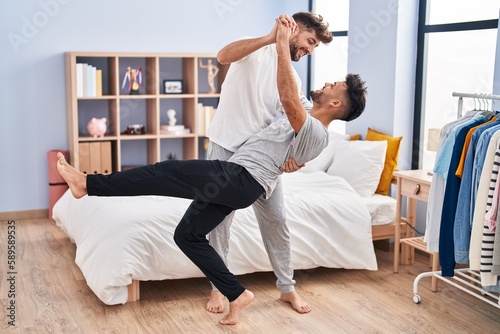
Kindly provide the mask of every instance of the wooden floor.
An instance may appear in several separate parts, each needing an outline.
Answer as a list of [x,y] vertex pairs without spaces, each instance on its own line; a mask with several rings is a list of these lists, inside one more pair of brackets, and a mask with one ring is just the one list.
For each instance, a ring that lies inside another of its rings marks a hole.
[[[323,269],[296,271],[297,291],[308,300],[314,311],[305,315],[297,314],[289,305],[279,301],[274,277],[270,272],[240,276],[241,281],[256,295],[254,302],[244,310],[236,326],[222,326],[217,323],[221,316],[204,311],[210,287],[205,279],[141,282],[141,301],[122,305],[108,306],[99,301],[87,286],[79,268],[74,264],[75,247],[62,231],[46,219],[15,221],[15,228],[8,229],[8,221],[2,221],[0,232],[0,316],[0,332],[17,333],[281,333],[500,333],[500,310],[440,281],[438,293],[430,292],[430,278],[424,278],[418,287],[423,302],[417,305],[412,302],[413,280],[418,273],[429,270],[429,260],[424,254],[417,254],[417,263],[412,266],[402,266],[399,274],[392,273],[392,253],[377,249],[379,271]],[[16,239],[9,244],[15,246],[16,257],[15,267],[7,269],[9,237],[14,229]],[[15,327],[9,325],[9,321],[15,321]]]

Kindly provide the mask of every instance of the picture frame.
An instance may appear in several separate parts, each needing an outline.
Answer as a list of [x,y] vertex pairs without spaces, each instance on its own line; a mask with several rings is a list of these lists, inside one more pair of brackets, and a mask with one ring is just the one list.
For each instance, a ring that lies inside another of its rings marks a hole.
[[164,93],[167,94],[182,94],[183,92],[183,81],[181,80],[165,80],[163,81],[164,85]]

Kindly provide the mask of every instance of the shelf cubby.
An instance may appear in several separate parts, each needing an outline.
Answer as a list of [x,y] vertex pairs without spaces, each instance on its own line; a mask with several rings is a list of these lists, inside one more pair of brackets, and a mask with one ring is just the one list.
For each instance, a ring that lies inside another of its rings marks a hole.
[[[201,103],[215,107],[218,102],[220,87],[228,67],[217,64],[215,54],[127,53],[111,53],[67,52],[65,56],[68,146],[71,165],[80,169],[79,148],[81,143],[106,141],[106,151],[113,155],[106,161],[111,161],[113,171],[122,170],[134,166],[157,162],[174,157],[178,159],[198,159],[200,151],[206,158],[199,145],[205,139],[204,134],[198,131],[198,124],[201,120],[198,114],[198,104]],[[102,93],[95,96],[81,96],[77,90],[77,64],[88,64],[95,67],[101,71],[101,81],[95,84],[102,86]],[[103,138],[95,138],[90,136],[87,130],[87,123],[94,117],[98,118],[107,117],[107,129]],[[220,69],[215,81],[218,90],[214,93],[208,93],[207,69],[200,68],[200,62],[206,65],[209,58]],[[142,79],[137,91],[131,94],[127,84],[123,87],[124,79],[129,67],[137,72],[140,68]],[[190,130],[189,133],[163,133],[161,127],[169,124],[169,118],[166,112],[170,109],[175,110],[176,125],[182,125]],[[144,125],[146,134],[126,134],[127,126],[138,124]],[[174,92],[166,92],[165,87],[165,80],[174,83]],[[182,89],[177,92],[175,84],[182,83]]]

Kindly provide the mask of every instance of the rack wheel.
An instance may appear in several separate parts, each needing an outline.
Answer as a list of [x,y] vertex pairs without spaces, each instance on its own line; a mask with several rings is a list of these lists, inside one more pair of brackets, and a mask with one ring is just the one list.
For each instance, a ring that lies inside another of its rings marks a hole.
[[421,303],[421,299],[422,300],[420,295],[418,294],[414,294],[413,296],[413,300],[415,304],[417,304]]

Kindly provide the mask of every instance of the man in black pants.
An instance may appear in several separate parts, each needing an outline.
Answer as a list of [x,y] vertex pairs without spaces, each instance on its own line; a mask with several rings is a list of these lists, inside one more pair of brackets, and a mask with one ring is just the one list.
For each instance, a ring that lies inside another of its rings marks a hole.
[[328,138],[327,126],[335,119],[350,121],[358,117],[364,109],[366,88],[358,75],[348,75],[345,82],[327,83],[322,89],[311,92],[313,106],[309,114],[303,109],[295,82],[290,58],[289,39],[294,32],[294,25],[281,22],[277,31],[278,69],[278,89],[286,115],[250,138],[228,161],[187,160],[181,161],[168,160],[151,165],[108,175],[86,175],[76,170],[67,163],[62,153],[58,154],[58,171],[69,185],[74,197],[80,198],[87,194],[97,196],[123,196],[156,195],[194,199],[175,231],[174,240],[181,249],[230,301],[230,312],[220,320],[220,324],[236,324],[240,313],[253,299],[253,293],[243,287],[233,274],[229,271],[218,254],[209,244],[206,235],[232,211],[249,206],[262,195],[270,196],[281,172],[280,167],[290,158],[294,158],[300,165],[316,157],[327,144]]

